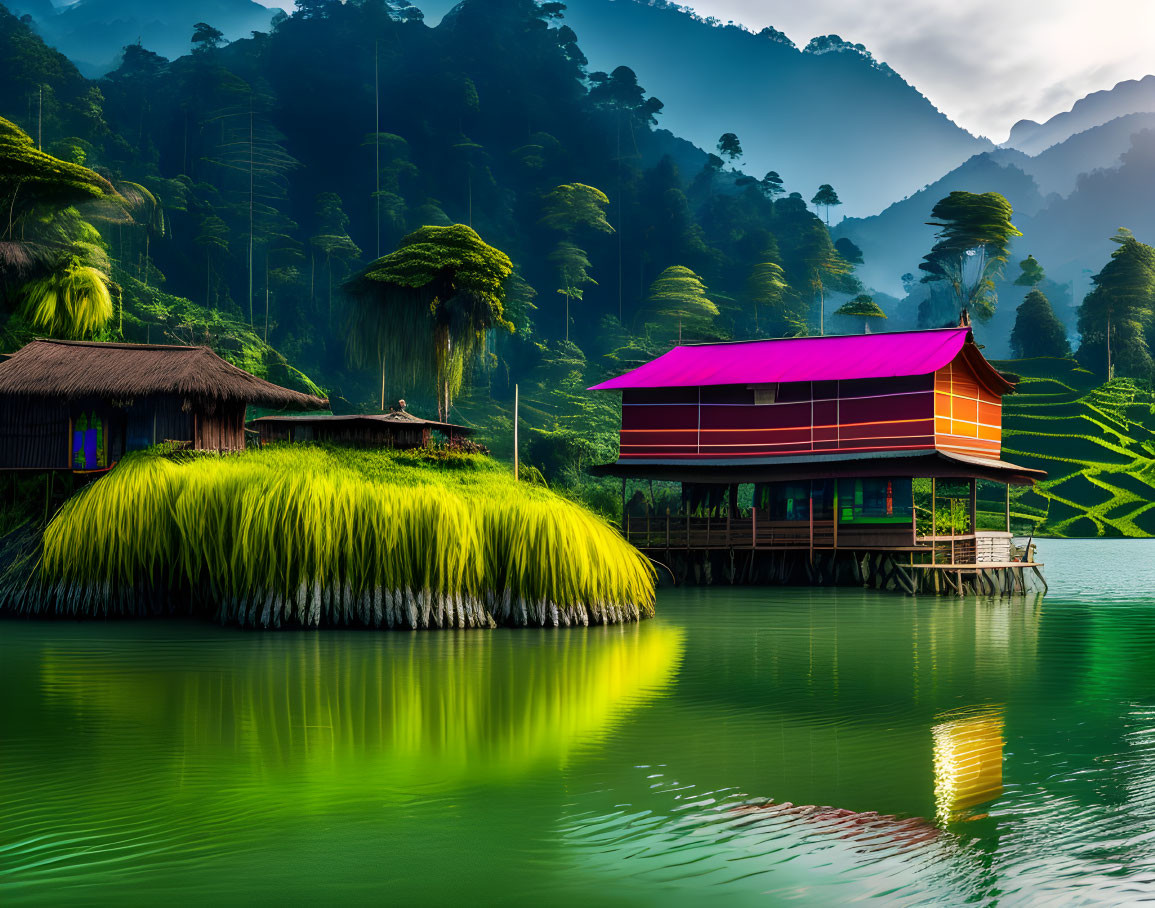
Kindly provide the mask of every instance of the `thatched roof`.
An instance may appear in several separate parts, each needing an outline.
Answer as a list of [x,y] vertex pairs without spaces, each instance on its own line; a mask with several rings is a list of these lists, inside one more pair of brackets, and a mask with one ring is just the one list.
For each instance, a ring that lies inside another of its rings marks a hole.
[[88,342],[38,339],[26,345],[0,364],[0,396],[127,399],[155,395],[171,395],[210,401],[242,403],[276,409],[327,409],[328,401],[267,382],[225,361],[207,347]]

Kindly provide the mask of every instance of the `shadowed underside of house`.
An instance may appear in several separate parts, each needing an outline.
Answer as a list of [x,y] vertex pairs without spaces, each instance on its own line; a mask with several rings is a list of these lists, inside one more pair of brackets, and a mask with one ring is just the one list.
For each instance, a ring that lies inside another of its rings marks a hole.
[[[1031,485],[1045,474],[1001,460],[1002,395],[1013,392],[1013,384],[986,361],[967,326],[952,329],[855,336],[807,338],[677,347],[655,360],[592,389],[622,392],[620,459],[593,472],[623,478],[623,534],[653,558],[676,562],[684,575],[727,554],[731,578],[871,583],[907,591],[1004,592],[1045,588],[1039,568],[1013,547],[1009,511],[1009,485]],[[682,485],[682,505],[677,513],[654,514],[647,506],[626,508],[626,489],[630,480],[666,480]],[[778,560],[755,554],[780,553]]]

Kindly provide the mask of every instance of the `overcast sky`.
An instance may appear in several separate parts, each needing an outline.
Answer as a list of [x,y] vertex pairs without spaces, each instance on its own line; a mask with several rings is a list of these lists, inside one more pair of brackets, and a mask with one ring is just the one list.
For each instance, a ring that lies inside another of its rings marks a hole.
[[[1080,96],[1155,72],[1155,0],[856,0],[681,0],[704,15],[737,22],[757,30],[772,24],[802,47],[815,35],[834,33],[868,47],[876,57],[888,63],[957,123],[973,132],[1001,142],[1018,119],[1044,120],[1070,107]],[[452,4],[449,0],[413,0],[434,21]],[[292,0],[263,0],[267,5],[293,8]]]

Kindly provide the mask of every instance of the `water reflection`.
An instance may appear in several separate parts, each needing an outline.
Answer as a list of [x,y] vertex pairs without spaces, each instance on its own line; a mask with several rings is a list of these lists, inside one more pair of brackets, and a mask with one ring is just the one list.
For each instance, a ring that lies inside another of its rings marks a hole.
[[990,801],[1002,793],[1004,730],[1004,722],[1001,709],[992,707],[956,714],[933,726],[935,789],[938,816],[941,822],[952,822],[964,818],[970,809]]
[[1155,804],[1155,601],[1112,604],[922,599],[846,591],[716,589],[663,592],[660,619],[639,626],[560,633],[314,634],[257,635],[179,624],[0,624],[0,903],[328,902],[337,890],[348,902],[699,904],[718,895],[740,903],[779,898],[817,906],[881,896],[887,904],[1128,901],[1155,881],[1150,821]]
[[226,752],[264,770],[305,768],[312,781],[341,782],[347,761],[372,762],[375,782],[400,787],[411,781],[448,784],[467,775],[472,780],[504,780],[542,767],[563,767],[576,752],[593,750],[631,713],[670,686],[683,651],[683,633],[673,626],[648,625],[582,630],[570,635],[543,635],[535,642],[474,632],[400,636],[347,635],[339,643],[322,634],[298,634],[247,640],[227,670],[174,665],[140,658],[140,652],[46,647],[41,660],[41,686],[48,708],[65,710],[98,725],[111,740],[127,726],[146,727],[168,739],[168,747],[182,759],[212,759]]

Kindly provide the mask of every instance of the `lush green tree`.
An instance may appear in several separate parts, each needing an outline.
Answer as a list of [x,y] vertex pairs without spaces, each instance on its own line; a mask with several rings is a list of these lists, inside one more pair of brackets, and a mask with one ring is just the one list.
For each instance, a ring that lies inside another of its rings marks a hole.
[[597,188],[581,183],[559,185],[545,195],[541,225],[562,233],[562,238],[547,258],[555,268],[558,276],[557,292],[565,297],[565,340],[569,340],[570,318],[570,304],[572,300],[582,300],[584,284],[597,284],[591,275],[591,267],[587,252],[574,242],[575,235],[581,233],[614,233],[604,211],[609,203],[608,197]]
[[460,224],[447,227],[423,227],[405,237],[397,250],[377,260],[344,285],[355,302],[348,338],[349,355],[360,365],[392,362],[391,373],[418,381],[433,379],[436,383],[439,415],[447,419],[453,397],[464,384],[465,367],[476,351],[484,331],[493,327],[514,328],[504,315],[505,285],[514,268],[506,253],[485,243],[472,228]]
[[613,233],[613,228],[605,215],[609,200],[605,193],[595,187],[579,183],[559,185],[545,195],[541,222],[544,226],[570,235],[582,229],[598,232]]
[[858,293],[862,288],[860,283],[853,275],[853,266],[840,255],[831,240],[827,228],[817,219],[812,216],[809,225],[803,229],[803,238],[799,250],[809,290],[817,310],[816,326],[820,334],[825,333],[825,300],[828,292]]
[[835,311],[833,315],[858,321],[863,325],[864,333],[870,333],[870,322],[886,319],[886,314],[868,294],[860,294]]
[[201,220],[193,243],[205,249],[205,307],[214,305],[212,295],[214,254],[219,258],[227,255],[229,247],[229,227],[223,219],[212,213],[208,213]]
[[1152,357],[1152,323],[1155,318],[1155,249],[1137,240],[1129,230],[1121,227],[1112,238],[1117,247],[1102,270],[1092,278],[1093,289],[1085,298],[1079,310],[1077,327],[1081,337],[1078,359],[1084,366],[1109,377],[1119,374],[1150,380],[1155,366]]
[[978,194],[956,190],[933,206],[930,225],[937,228],[936,242],[919,267],[925,273],[922,282],[945,287],[955,316],[963,309],[969,309],[978,320],[985,321],[993,315],[997,302],[995,282],[1007,260],[1012,239],[1022,235],[1011,221],[1013,209],[1003,196],[994,192]]
[[204,22],[199,22],[194,25],[194,29],[191,39],[194,51],[204,52],[221,46],[224,42],[224,32]]
[[853,265],[862,265],[864,261],[862,250],[851,240],[847,237],[841,237],[834,242],[834,247],[844,260]]
[[565,340],[569,342],[570,314],[570,300],[582,301],[584,284],[597,284],[590,274],[590,262],[586,253],[574,243],[563,239],[551,253],[548,258],[557,270],[559,285],[557,292],[565,297]]
[[817,207],[823,207],[825,214],[825,222],[829,227],[829,216],[830,208],[841,205],[842,203],[833,187],[829,184],[822,184],[810,202]]
[[778,173],[774,171],[769,171],[761,181],[762,190],[766,197],[772,200],[784,193],[784,184],[782,179]]
[[1070,346],[1065,326],[1056,316],[1050,302],[1040,290],[1032,289],[1017,310],[1015,323],[1010,339],[1011,350],[1016,358],[1048,357],[1064,357],[1070,355]]
[[700,338],[708,334],[719,312],[716,304],[707,297],[707,288],[699,276],[685,266],[672,266],[665,269],[651,285],[648,293],[646,315],[647,321],[655,326],[658,333],[669,338],[676,336],[680,343],[685,334]]
[[1014,281],[1014,285],[1035,288],[1046,279],[1045,271],[1032,254],[1020,263],[1020,273]]
[[628,113],[642,124],[648,126],[657,123],[657,116],[665,105],[655,97],[646,98],[644,89],[638,84],[636,73],[627,66],[619,66],[609,74],[602,72],[590,73],[588,77],[591,87],[588,100],[596,106]]
[[362,252],[349,235],[350,219],[344,210],[342,200],[338,194],[330,192],[319,193],[316,199],[316,215],[320,231],[310,239],[311,247],[323,256],[327,281],[328,314],[331,321],[333,313],[333,295],[336,273],[340,271],[343,278],[352,263],[357,262]]
[[746,296],[752,306],[754,319],[754,336],[787,337],[803,335],[807,333],[805,306],[791,288],[780,265],[776,261],[768,260],[754,265],[746,283]]
[[107,180],[87,168],[60,160],[37,149],[29,136],[8,120],[0,118],[0,205],[5,219],[0,224],[0,300],[19,310],[36,330],[52,335],[79,337],[90,335],[111,320],[110,265],[101,236],[80,215],[74,205],[107,200],[123,213],[123,200]]
[[727,132],[720,137],[717,143],[717,148],[719,153],[727,158],[732,164],[743,155],[743,150],[736,134],[731,132]]

